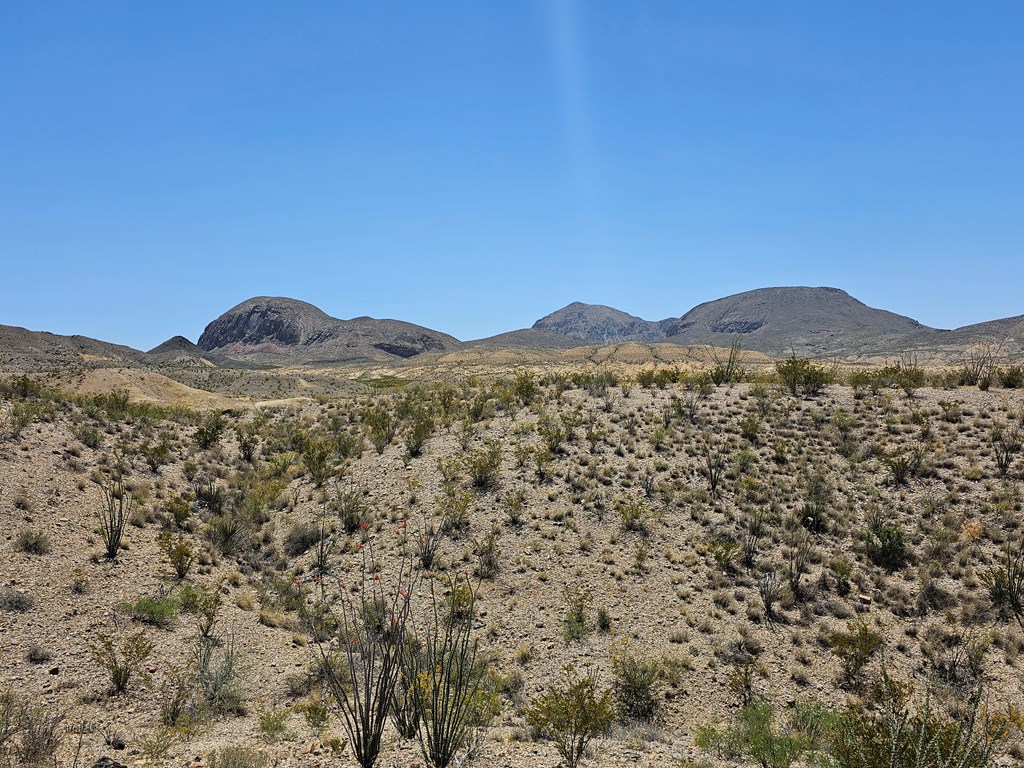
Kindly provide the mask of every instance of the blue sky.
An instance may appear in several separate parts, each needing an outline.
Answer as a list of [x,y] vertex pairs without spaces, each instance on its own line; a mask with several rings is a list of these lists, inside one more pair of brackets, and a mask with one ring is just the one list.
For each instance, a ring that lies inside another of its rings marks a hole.
[[518,328],[574,300],[608,304],[651,319],[678,316],[700,301],[768,285],[833,285],[868,303],[944,328],[1024,313],[1024,7],[1020,2],[952,3],[583,2],[576,0],[469,2],[40,2],[0,4],[0,323],[64,333],[80,333],[146,349],[179,332],[195,340],[207,322],[250,295],[285,295],[309,301],[338,317],[396,317],[470,339]]

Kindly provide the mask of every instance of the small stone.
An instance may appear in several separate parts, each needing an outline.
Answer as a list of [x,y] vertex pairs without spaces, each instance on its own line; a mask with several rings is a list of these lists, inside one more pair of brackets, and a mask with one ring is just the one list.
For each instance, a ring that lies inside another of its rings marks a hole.
[[128,768],[127,766],[109,757],[103,756],[93,763],[92,768]]

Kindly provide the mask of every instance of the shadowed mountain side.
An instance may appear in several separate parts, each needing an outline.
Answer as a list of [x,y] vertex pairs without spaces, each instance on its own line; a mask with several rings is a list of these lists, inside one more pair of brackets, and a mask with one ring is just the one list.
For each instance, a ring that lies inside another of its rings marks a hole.
[[254,361],[281,365],[296,364],[322,364],[364,361],[391,361],[407,359],[426,352],[442,353],[463,346],[455,337],[402,321],[361,317],[346,321],[331,317],[313,305],[292,299],[273,297],[254,297],[229,310],[208,325],[199,339],[198,346],[203,350]]
[[29,371],[63,365],[114,365],[137,364],[144,361],[144,353],[126,346],[106,342],[79,335],[65,336],[47,332],[31,331],[21,327],[0,325],[0,369],[5,370]]
[[744,348],[775,355],[795,354],[810,356],[883,353],[905,348],[908,339],[930,329],[911,318],[872,308],[836,288],[780,287],[749,291],[699,305],[675,321],[662,321],[668,341],[683,344],[708,344],[728,347],[737,338]]

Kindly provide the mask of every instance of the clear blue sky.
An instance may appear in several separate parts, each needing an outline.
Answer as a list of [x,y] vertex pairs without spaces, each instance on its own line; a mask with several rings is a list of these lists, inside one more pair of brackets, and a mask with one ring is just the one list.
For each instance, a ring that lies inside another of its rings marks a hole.
[[179,332],[195,340],[207,322],[249,296],[265,294],[302,298],[339,317],[396,317],[470,339],[520,327],[574,300],[608,304],[653,320],[681,314],[697,302],[768,285],[833,285],[869,303],[945,328],[1024,312],[1024,4],[1017,2],[586,2],[574,0],[435,2],[34,2],[0,4],[0,323],[89,335],[146,349]]

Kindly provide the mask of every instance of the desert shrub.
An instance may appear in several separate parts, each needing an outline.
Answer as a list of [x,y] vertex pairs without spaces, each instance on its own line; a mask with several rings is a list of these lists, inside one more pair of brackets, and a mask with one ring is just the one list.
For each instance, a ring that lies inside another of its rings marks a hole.
[[241,658],[232,633],[224,637],[212,635],[207,636],[199,635],[192,649],[192,665],[195,683],[201,696],[201,706],[205,709],[219,714],[244,711],[241,684]]
[[0,590],[0,610],[16,613],[23,613],[28,611],[34,606],[35,602],[31,595],[19,591],[9,587],[2,587]]
[[660,686],[659,677],[659,663],[652,658],[639,655],[624,647],[612,656],[613,685],[612,690],[620,717],[633,720],[646,721],[652,720],[658,711]]
[[857,682],[863,669],[882,646],[883,639],[880,633],[872,629],[862,620],[856,620],[849,623],[845,632],[834,632],[827,639],[831,651],[841,662],[843,682],[849,686]]
[[[398,583],[386,592],[382,580],[374,577],[371,569],[372,552],[370,547],[364,547],[357,595],[342,600],[336,641],[339,650],[332,652],[321,649],[327,689],[341,711],[343,724],[349,737],[355,759],[362,768],[372,768],[380,751],[382,737],[397,680],[401,671],[410,607],[411,575],[404,562],[400,564]],[[407,675],[409,680],[418,680],[418,675]]]
[[442,530],[428,521],[421,530],[417,538],[415,548],[416,559],[423,570],[430,570],[437,561],[437,557],[440,545],[443,539]]
[[435,424],[428,410],[421,408],[415,410],[408,430],[405,437],[406,448],[410,457],[414,458],[420,456],[425,444],[433,434],[435,428]]
[[226,557],[230,557],[238,553],[245,543],[245,530],[240,520],[232,516],[219,516],[211,520],[206,529],[206,535],[210,542]]
[[897,487],[907,484],[911,478],[916,477],[921,471],[924,456],[921,448],[917,447],[907,452],[896,451],[886,454],[883,458],[884,462],[891,472],[893,483]]
[[471,485],[478,490],[487,490],[497,486],[499,480],[502,454],[500,444],[495,440],[489,440],[483,448],[468,453],[464,458],[464,465]]
[[122,541],[124,530],[134,508],[134,501],[132,493],[126,486],[121,469],[118,465],[109,477],[99,477],[97,481],[101,490],[104,502],[97,512],[101,536],[104,543],[105,556],[110,560],[116,559]]
[[935,710],[928,694],[922,705],[915,710],[909,704],[909,687],[895,684],[884,673],[879,688],[880,706],[870,709],[852,709],[847,715],[832,746],[831,757],[836,768],[889,768],[893,766],[912,768],[987,768],[994,765],[1000,748],[1009,734],[1012,718],[1005,714],[988,712],[983,706],[983,689],[979,685],[967,701],[966,711],[956,718],[946,716]]
[[526,499],[525,492],[520,489],[514,493],[506,494],[502,501],[502,506],[505,511],[509,526],[518,527],[522,525]]
[[450,487],[442,493],[439,502],[439,511],[441,519],[440,532],[456,537],[463,534],[470,526],[469,511],[473,501],[473,495],[469,492]]
[[708,482],[711,499],[717,499],[720,485],[726,469],[726,461],[721,451],[711,445],[710,439],[705,435],[701,449],[702,461],[699,469]]
[[592,602],[592,592],[577,581],[566,585],[562,593],[566,604],[566,613],[563,619],[563,634],[566,642],[580,639],[587,634],[587,613]]
[[368,433],[368,437],[378,454],[382,454],[386,448],[393,440],[397,432],[400,422],[400,418],[382,403],[369,408],[363,415],[362,422]]
[[335,491],[335,498],[332,503],[333,508],[337,515],[344,531],[350,534],[360,529],[360,524],[366,520],[368,512],[365,501],[365,495],[362,486],[349,484],[344,487],[336,484]]
[[200,637],[206,638],[212,636],[217,622],[218,613],[222,603],[222,596],[220,584],[210,587],[187,583],[182,585],[178,595],[178,603],[182,612],[192,615],[197,620]]
[[40,645],[33,643],[29,648],[26,655],[27,660],[33,664],[41,664],[51,661],[53,657],[52,651]]
[[784,593],[785,583],[775,571],[768,571],[757,580],[757,588],[765,610],[765,615],[768,621],[774,621],[779,617],[775,608],[776,604],[781,600]]
[[826,369],[815,365],[805,358],[799,358],[794,354],[787,360],[776,363],[776,371],[780,380],[793,396],[801,393],[809,396],[818,394],[830,383],[832,376]]
[[253,748],[240,746],[229,746],[220,748],[208,755],[210,768],[264,768],[270,763],[267,755]]
[[500,537],[500,529],[496,526],[492,526],[491,530],[481,538],[473,540],[473,549],[478,559],[476,573],[481,579],[493,579],[498,573],[500,566],[500,550],[498,544]]
[[598,689],[596,677],[592,674],[580,678],[571,666],[565,669],[561,682],[554,684],[544,693],[532,701],[526,712],[527,722],[546,738],[553,740],[560,755],[568,768],[576,768],[580,763],[591,739],[608,731],[614,721],[615,711],[610,691]]
[[176,527],[181,528],[185,527],[192,512],[192,499],[190,495],[176,495],[167,499],[164,503],[164,510],[173,522]]
[[903,533],[903,527],[898,523],[886,523],[873,530],[864,531],[864,539],[868,551],[868,555],[875,564],[892,571],[902,568],[910,555]]
[[208,415],[197,428],[194,434],[194,438],[198,447],[202,450],[206,450],[214,446],[220,439],[226,427],[226,422],[222,414],[218,412],[213,412]]
[[746,758],[765,768],[786,768],[817,747],[813,740],[792,722],[781,730],[776,726],[774,708],[768,701],[756,700],[745,704],[737,715],[735,725],[725,728],[703,727],[698,729],[695,742],[702,749],[728,759]]
[[1015,389],[1024,387],[1024,366],[1018,365],[1013,365],[999,369],[998,375],[1001,386],[1008,389]]
[[259,443],[258,431],[255,425],[251,424],[246,424],[236,428],[236,435],[240,454],[244,461],[251,464],[253,463]]
[[35,703],[17,695],[13,690],[0,691],[0,759],[7,766],[38,766],[55,765],[54,757],[62,742],[64,731],[63,724],[64,718],[59,709],[48,710],[44,704]]
[[72,428],[72,434],[86,447],[94,450],[98,449],[102,446],[103,440],[102,432],[95,427],[89,424],[81,424]]
[[624,531],[647,533],[649,511],[643,501],[636,499],[620,499],[615,502],[616,509],[619,513],[621,526]]
[[20,717],[19,738],[14,753],[19,765],[30,766],[43,766],[51,764],[62,743],[64,734],[64,715],[58,709],[50,710],[43,704],[33,703],[24,703],[21,708]]
[[416,681],[409,677],[417,667],[414,659],[408,658],[421,652],[417,642],[411,641],[404,644],[402,650],[403,658],[399,666],[399,673],[392,694],[389,710],[390,717],[395,728],[401,737],[405,739],[416,738],[419,731],[420,717],[415,689]]
[[981,574],[981,581],[986,586],[991,602],[1004,620],[1013,617],[1024,627],[1024,540],[1015,548],[1008,542],[1005,547],[1001,564]]
[[[500,701],[486,666],[478,659],[478,641],[472,637],[472,621],[468,619],[457,621],[448,620],[457,610],[452,604],[457,595],[466,593],[459,587],[463,585],[468,589],[471,601],[475,600],[471,589],[456,577],[448,580],[448,596],[440,596],[431,582],[431,614],[424,628],[415,634],[414,642],[419,652],[402,655],[405,679],[414,681],[413,694],[416,709],[420,714],[418,737],[425,762],[437,768],[447,768],[466,743],[471,729],[485,725],[494,716]],[[474,614],[472,601],[467,610],[459,609],[457,614],[470,617]]]
[[739,339],[734,339],[728,354],[725,358],[721,357],[716,349],[712,347],[707,347],[714,361],[714,364],[709,375],[711,381],[717,386],[741,382],[745,373],[739,365],[741,348],[741,343]]
[[1014,456],[1022,450],[1022,437],[1017,429],[1009,429],[1003,426],[997,426],[992,433],[991,441],[998,471],[1004,478],[1008,473]]
[[141,671],[142,666],[155,647],[142,630],[121,638],[119,644],[117,638],[102,633],[98,635],[90,649],[91,657],[106,673],[110,683],[111,694],[121,694],[127,690],[131,677]]
[[24,530],[19,532],[16,537],[14,546],[16,550],[24,553],[38,555],[46,555],[52,550],[52,546],[49,536],[42,532],[31,530]]
[[219,516],[223,514],[227,500],[227,494],[224,488],[216,484],[210,479],[206,483],[198,482],[195,484],[194,491],[197,502],[214,516]]
[[282,543],[285,554],[293,558],[305,553],[319,541],[322,533],[321,526],[312,523],[302,522],[294,525],[290,528]]
[[161,466],[167,463],[170,458],[171,453],[172,437],[170,433],[162,431],[157,442],[147,442],[139,448],[139,452],[143,457],[152,472],[157,472]]
[[167,627],[177,618],[178,606],[177,600],[172,595],[156,594],[137,598],[134,602],[121,604],[120,609],[137,621],[159,627]]
[[164,553],[173,568],[178,579],[184,579],[187,575],[196,558],[195,550],[187,538],[180,535],[175,535],[166,530],[157,535],[157,544]]
[[322,487],[333,474],[335,470],[332,462],[333,454],[333,446],[326,441],[310,438],[305,441],[305,445],[302,454],[303,465],[313,482],[316,488]]
[[282,706],[281,708],[271,709],[261,713],[258,719],[259,728],[261,736],[265,741],[272,743],[280,740],[285,737],[288,732],[287,725],[287,720],[291,713],[290,709]]
[[740,544],[734,540],[729,538],[720,538],[712,541],[708,545],[708,549],[711,554],[716,566],[722,573],[733,574],[737,571],[737,566],[741,550]]
[[4,431],[9,438],[13,439],[17,439],[21,434],[38,416],[40,412],[40,408],[36,403],[28,402],[15,402],[11,406],[6,418],[6,426]]
[[742,435],[746,439],[753,444],[758,442],[758,433],[761,427],[761,420],[755,415],[749,414],[741,419],[738,424]]

